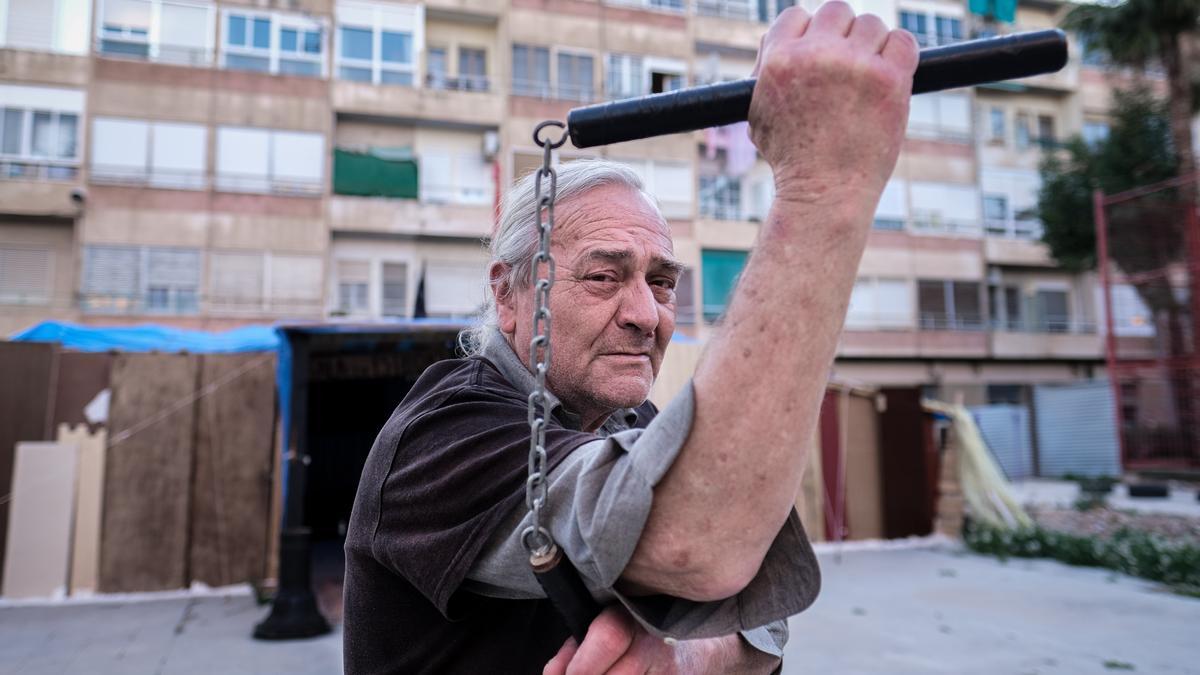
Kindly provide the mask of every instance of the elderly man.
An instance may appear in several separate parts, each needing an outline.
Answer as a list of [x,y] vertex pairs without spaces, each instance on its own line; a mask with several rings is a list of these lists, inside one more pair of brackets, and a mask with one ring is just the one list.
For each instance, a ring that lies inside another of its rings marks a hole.
[[523,498],[529,433],[525,401],[534,383],[527,364],[533,294],[527,279],[537,242],[532,177],[525,177],[509,194],[492,250],[490,308],[482,325],[465,337],[468,358],[437,363],[424,373],[381,432],[364,469],[346,543],[345,662],[347,673],[670,673],[768,673],[779,666],[788,618],[811,604],[819,585],[818,567],[793,509],[831,362],[874,209],[898,155],[918,52],[913,37],[831,1],[811,15],[795,7],[782,13],[763,38],[750,117],[753,140],[774,171],[777,195],[729,308],[686,389],[659,414],[646,400],[674,328],[678,263],[672,255],[671,231],[635,174],[603,160],[568,163],[559,171],[557,220],[552,243],[558,274],[550,302],[554,317],[548,454],[550,531],[605,609],[578,646],[535,582],[519,537],[527,523]]

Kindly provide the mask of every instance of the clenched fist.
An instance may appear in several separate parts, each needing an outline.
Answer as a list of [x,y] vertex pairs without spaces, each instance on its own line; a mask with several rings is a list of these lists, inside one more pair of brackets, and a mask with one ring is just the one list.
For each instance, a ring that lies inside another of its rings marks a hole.
[[813,15],[796,6],[782,12],[763,38],[755,70],[758,78],[749,113],[752,139],[774,171],[778,198],[816,204],[867,199],[872,209],[895,164],[906,123],[913,76],[919,57],[915,39],[904,30],[888,30],[879,18],[870,14],[856,16],[847,3],[836,0],[824,3]]

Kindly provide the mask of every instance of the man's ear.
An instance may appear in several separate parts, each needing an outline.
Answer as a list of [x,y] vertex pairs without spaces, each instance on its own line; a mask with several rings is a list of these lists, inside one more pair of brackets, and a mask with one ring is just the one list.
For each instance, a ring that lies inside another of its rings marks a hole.
[[510,266],[504,262],[495,261],[489,267],[489,285],[495,299],[496,304],[499,329],[502,333],[512,335],[515,331],[517,318],[516,295],[509,280]]

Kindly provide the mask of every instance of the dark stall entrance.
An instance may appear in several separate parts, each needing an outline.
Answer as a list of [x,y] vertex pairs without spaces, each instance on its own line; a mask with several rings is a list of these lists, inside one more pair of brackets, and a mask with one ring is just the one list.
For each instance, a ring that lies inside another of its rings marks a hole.
[[305,394],[305,446],[311,461],[307,468],[303,502],[303,524],[311,530],[314,588],[321,611],[331,623],[340,623],[345,535],[362,468],[378,432],[424,370],[434,362],[455,357],[455,344],[460,327],[420,326],[369,326],[352,329],[340,327],[338,332],[309,332],[292,336],[294,346],[300,340],[306,344],[293,352],[296,356],[295,372]]

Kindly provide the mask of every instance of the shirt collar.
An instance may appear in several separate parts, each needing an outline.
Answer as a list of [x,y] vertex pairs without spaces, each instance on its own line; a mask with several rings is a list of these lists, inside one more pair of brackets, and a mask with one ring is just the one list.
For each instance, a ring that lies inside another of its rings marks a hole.
[[[523,396],[528,397],[536,385],[535,377],[519,358],[503,333],[493,326],[488,332],[483,343],[480,355],[494,365],[499,371]],[[632,428],[638,423],[639,415],[635,409],[623,408],[613,412],[596,433],[607,435],[626,429]],[[564,407],[561,401],[552,391],[546,390],[547,406],[551,414],[557,416],[566,426],[576,429],[582,429],[580,417]]]

